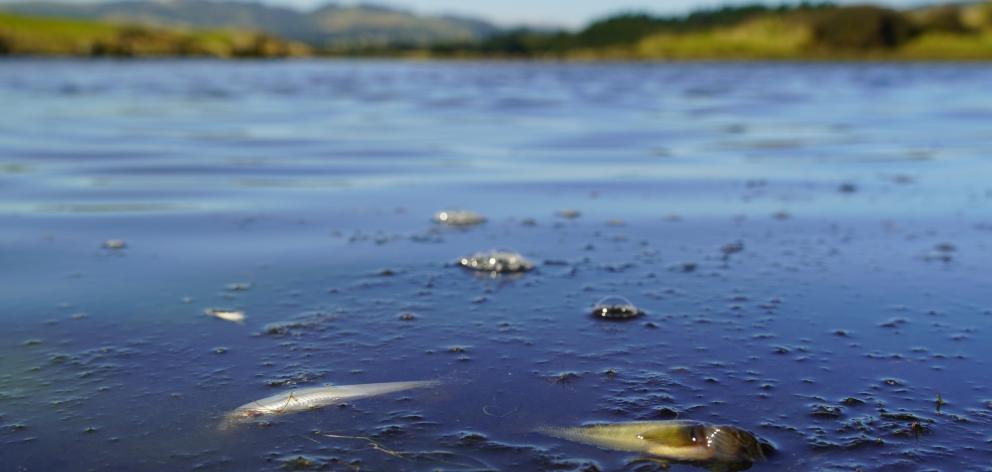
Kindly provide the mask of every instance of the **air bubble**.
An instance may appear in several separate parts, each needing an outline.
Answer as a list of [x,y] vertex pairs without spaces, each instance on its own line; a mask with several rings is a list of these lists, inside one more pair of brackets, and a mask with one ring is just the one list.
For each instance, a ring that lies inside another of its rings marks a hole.
[[621,320],[632,319],[640,316],[644,313],[627,299],[620,296],[608,296],[597,302],[592,311],[593,317],[610,320]]
[[470,256],[464,257],[459,260],[459,265],[465,268],[481,272],[500,273],[517,273],[529,271],[534,268],[534,264],[529,260],[520,254],[512,251],[495,250],[493,251],[476,253]]

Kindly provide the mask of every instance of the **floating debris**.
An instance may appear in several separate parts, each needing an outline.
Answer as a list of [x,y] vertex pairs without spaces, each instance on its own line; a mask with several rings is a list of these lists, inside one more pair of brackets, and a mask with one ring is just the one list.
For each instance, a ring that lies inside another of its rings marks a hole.
[[682,262],[669,266],[669,270],[681,272],[686,273],[694,272],[698,268],[698,264],[694,262]]
[[627,299],[619,296],[608,296],[599,301],[593,308],[592,315],[597,318],[609,320],[626,320],[636,318],[644,313]]
[[276,395],[271,396],[240,406],[226,415],[220,425],[220,429],[229,429],[239,424],[249,422],[261,417],[282,415],[315,409],[346,401],[392,393],[411,389],[431,387],[439,385],[439,381],[410,381],[351,385],[314,387],[290,390]]
[[245,316],[244,312],[231,310],[209,308],[203,311],[208,316],[214,317],[223,320],[241,324],[245,321]]
[[556,384],[565,384],[572,383],[578,381],[581,377],[576,373],[568,371],[560,372],[553,375],[549,378],[550,382]]
[[127,244],[124,240],[112,239],[111,240],[107,240],[102,243],[102,248],[110,250],[119,250],[127,248]]
[[840,407],[822,404],[815,404],[811,406],[810,416],[821,418],[839,418],[843,416],[843,411]]
[[730,255],[744,251],[744,244],[738,241],[738,242],[727,243],[721,247],[721,251],[725,259],[729,257]]
[[556,215],[562,218],[569,219],[575,219],[581,216],[581,212],[577,210],[569,209],[564,210],[560,210],[556,212]]
[[486,222],[486,217],[481,214],[475,212],[464,210],[443,210],[434,214],[433,219],[435,223],[443,224],[453,226],[471,226],[481,224]]
[[330,322],[334,321],[339,316],[335,314],[319,311],[314,311],[301,314],[288,321],[270,323],[264,326],[261,334],[278,337],[287,336],[302,336],[308,333],[324,331],[329,327]]
[[470,256],[461,258],[458,263],[463,267],[469,269],[482,272],[501,273],[516,273],[529,271],[534,268],[534,264],[519,253],[508,251],[500,251],[483,252],[476,253]]
[[727,465],[747,465],[765,458],[773,450],[770,444],[755,437],[752,433],[730,426],[709,424],[693,421],[670,420],[665,421],[601,424],[579,427],[539,427],[538,432],[555,437],[611,449],[644,453],[660,458],[686,462]]
[[954,258],[951,253],[935,251],[931,251],[922,255],[922,259],[929,262],[934,261],[946,263],[952,263]]
[[945,242],[943,243],[939,243],[934,246],[934,250],[938,252],[942,252],[947,253],[956,252],[957,248],[955,244]]
[[896,328],[909,322],[904,318],[891,318],[883,322],[878,325],[879,327],[890,328]]
[[842,193],[854,193],[858,191],[858,186],[853,183],[843,183],[838,187],[838,191]]
[[922,258],[927,261],[937,261],[947,263],[952,262],[954,258],[953,255],[957,250],[957,248],[953,243],[939,243],[934,246],[932,250],[923,254]]
[[282,468],[285,470],[297,471],[298,470],[307,470],[316,469],[321,463],[309,457],[300,455],[290,458],[286,458],[282,459]]

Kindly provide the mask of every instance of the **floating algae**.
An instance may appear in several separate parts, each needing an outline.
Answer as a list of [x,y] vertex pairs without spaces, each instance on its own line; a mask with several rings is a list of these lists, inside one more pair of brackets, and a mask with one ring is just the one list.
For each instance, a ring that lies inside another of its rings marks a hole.
[[231,310],[209,308],[203,311],[206,315],[223,320],[241,324],[245,321],[245,316],[244,312]]
[[627,299],[619,296],[609,296],[599,301],[593,308],[592,313],[594,317],[609,320],[625,320],[635,318],[642,315],[644,313]]
[[470,256],[464,257],[459,260],[459,265],[468,269],[482,272],[499,273],[514,273],[525,272],[533,269],[534,264],[519,253],[508,251],[500,251],[483,252],[476,253]]
[[239,424],[249,422],[260,417],[281,415],[295,413],[314,409],[351,400],[375,396],[417,388],[424,388],[438,385],[439,381],[409,381],[407,382],[396,382],[350,385],[314,387],[290,390],[249,403],[242,405],[226,415],[220,425],[220,429],[229,429]]
[[485,216],[475,212],[464,210],[443,210],[434,214],[432,219],[436,223],[454,226],[471,226],[484,223],[486,220]]
[[540,427],[537,432],[568,440],[618,450],[645,453],[658,458],[706,465],[740,466],[742,470],[754,462],[763,460],[772,449],[770,444],[760,440],[750,433],[732,426],[714,425],[694,421],[673,420],[661,421],[602,424],[579,427]]

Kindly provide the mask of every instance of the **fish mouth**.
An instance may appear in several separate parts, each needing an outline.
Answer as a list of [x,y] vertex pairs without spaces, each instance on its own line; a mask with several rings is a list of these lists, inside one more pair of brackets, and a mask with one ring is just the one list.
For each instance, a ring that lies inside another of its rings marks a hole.
[[707,446],[713,451],[715,460],[723,462],[754,462],[766,460],[768,456],[774,453],[774,447],[766,441],[760,439],[751,433],[734,427],[721,425],[709,427]]
[[251,422],[257,418],[264,415],[262,412],[256,410],[244,409],[240,409],[231,412],[225,415],[216,428],[220,431],[229,431]]
[[235,416],[230,414],[224,416],[222,420],[217,424],[217,430],[223,432],[231,431],[235,429],[246,422],[246,421],[241,418]]

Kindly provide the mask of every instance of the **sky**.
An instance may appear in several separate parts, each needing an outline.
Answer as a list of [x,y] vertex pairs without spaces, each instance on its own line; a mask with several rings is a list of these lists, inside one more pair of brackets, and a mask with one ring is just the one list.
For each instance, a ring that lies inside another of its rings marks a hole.
[[[485,19],[506,26],[519,24],[574,27],[579,27],[593,19],[622,11],[644,11],[666,14],[684,13],[698,8],[732,4],[753,3],[760,0],[362,0],[247,0],[276,5],[307,9],[328,3],[352,4],[357,3],[372,3],[398,7],[426,14],[451,13]],[[903,7],[928,3],[927,0],[833,0],[837,3],[872,3]],[[763,0],[771,4],[794,3],[798,0]],[[78,3],[92,3],[100,0],[61,0]]]

